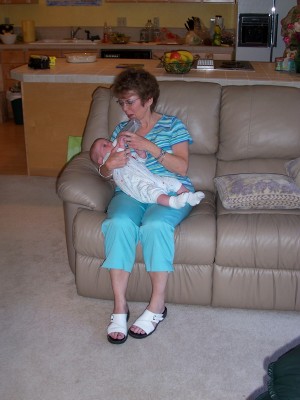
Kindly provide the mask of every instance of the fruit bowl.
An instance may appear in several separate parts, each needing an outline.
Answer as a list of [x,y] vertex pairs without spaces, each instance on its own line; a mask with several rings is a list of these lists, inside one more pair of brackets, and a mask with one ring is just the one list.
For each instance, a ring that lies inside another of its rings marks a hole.
[[168,52],[164,53],[164,54],[161,60],[162,64],[165,68],[166,72],[176,74],[183,74],[188,73],[191,69],[195,60],[195,59],[191,52],[178,50],[179,51]]
[[166,72],[176,74],[181,74],[188,73],[191,69],[193,64],[193,60],[192,62],[173,61],[169,61],[167,62],[163,60],[162,59],[162,63],[166,71]]

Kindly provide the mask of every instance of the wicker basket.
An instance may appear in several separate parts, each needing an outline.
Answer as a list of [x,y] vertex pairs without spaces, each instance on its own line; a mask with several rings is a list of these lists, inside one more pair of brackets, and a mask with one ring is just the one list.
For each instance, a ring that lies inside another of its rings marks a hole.
[[184,74],[189,72],[193,65],[194,61],[185,62],[175,61],[171,62],[167,62],[163,59],[162,58],[162,63],[166,71],[166,72],[176,74]]

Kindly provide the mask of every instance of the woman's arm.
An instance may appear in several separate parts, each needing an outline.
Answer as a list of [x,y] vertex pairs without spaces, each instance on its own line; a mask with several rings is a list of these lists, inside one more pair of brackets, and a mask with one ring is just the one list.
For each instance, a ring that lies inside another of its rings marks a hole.
[[167,152],[158,160],[164,167],[170,171],[183,176],[187,175],[189,155],[188,143],[189,142],[185,141],[172,146],[173,154],[167,153]]
[[164,153],[161,148],[152,142],[145,138],[133,133],[126,132],[126,139],[125,139],[129,146],[137,150],[144,150],[148,152],[155,158],[164,165],[164,167],[170,171],[183,176],[186,176],[188,168],[189,151],[188,148],[188,141],[181,142],[172,146],[173,155],[166,152]]

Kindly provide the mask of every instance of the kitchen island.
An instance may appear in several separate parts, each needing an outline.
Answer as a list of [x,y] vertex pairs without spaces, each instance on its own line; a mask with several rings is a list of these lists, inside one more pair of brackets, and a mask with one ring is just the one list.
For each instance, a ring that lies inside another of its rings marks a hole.
[[100,85],[110,86],[114,78],[121,70],[118,64],[142,64],[145,68],[156,76],[158,80],[177,80],[215,82],[223,85],[245,85],[262,84],[300,87],[300,74],[274,71],[274,63],[261,63],[253,62],[254,71],[200,70],[192,70],[188,73],[183,75],[167,74],[164,69],[158,66],[158,60],[134,60],[98,59],[93,63],[67,63],[65,59],[57,59],[54,67],[47,70],[31,70],[26,64],[11,71],[11,78],[21,81],[22,87],[25,139],[27,156],[28,175],[57,176],[66,163],[68,139],[69,136],[81,136],[84,129],[93,91]]

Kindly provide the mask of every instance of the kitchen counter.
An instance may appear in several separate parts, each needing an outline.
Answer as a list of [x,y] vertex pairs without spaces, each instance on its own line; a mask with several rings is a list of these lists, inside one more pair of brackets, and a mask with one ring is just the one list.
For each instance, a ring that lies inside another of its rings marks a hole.
[[116,66],[121,63],[135,64],[139,63],[156,76],[158,80],[177,80],[215,82],[223,85],[243,85],[262,84],[300,87],[300,74],[274,71],[274,63],[253,62],[254,71],[203,70],[192,70],[186,74],[180,75],[166,73],[163,68],[158,68],[158,60],[142,60],[98,59],[92,63],[69,63],[64,59],[57,59],[55,67],[47,70],[34,70],[25,65],[11,70],[11,77],[22,82],[24,126],[28,171],[28,175],[57,176],[67,161],[68,136],[81,136],[84,129],[94,90],[101,85],[110,86],[114,78],[121,70]]
[[117,66],[124,63],[133,64],[142,64],[145,68],[156,76],[158,80],[178,80],[215,82],[224,85],[265,84],[300,87],[300,74],[275,71],[275,63],[252,62],[255,71],[217,70],[197,70],[193,69],[189,73],[180,75],[167,73],[163,68],[158,68],[158,60],[135,60],[113,59],[98,59],[93,63],[69,63],[64,59],[57,59],[55,67],[47,70],[32,70],[25,65],[17,68],[11,71],[11,77],[22,82],[51,83],[65,83],[112,84],[114,77],[121,71]]

